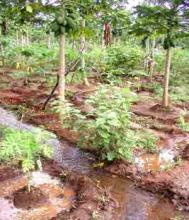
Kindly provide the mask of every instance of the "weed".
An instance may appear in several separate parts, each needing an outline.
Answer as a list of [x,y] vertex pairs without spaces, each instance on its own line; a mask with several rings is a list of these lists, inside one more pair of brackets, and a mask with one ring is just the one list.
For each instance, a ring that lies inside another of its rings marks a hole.
[[189,123],[185,121],[184,115],[181,114],[178,120],[178,125],[183,131],[188,132],[189,132]]
[[44,144],[42,144],[42,140],[46,134],[46,133],[40,131],[34,135],[34,134],[28,131],[21,131],[11,128],[5,128],[3,131],[3,137],[1,142],[0,143],[1,148],[0,149],[0,161],[3,162],[18,164],[21,162],[22,168],[24,172],[28,172],[36,167],[35,166],[40,164],[40,156],[49,157],[47,158],[51,157],[51,155],[52,151],[50,147]]
[[158,138],[156,136],[149,132],[139,131],[138,132],[136,136],[137,136],[137,143],[136,141],[138,148],[142,148],[148,150],[150,152],[155,152],[156,150]]
[[115,159],[125,159],[132,162],[133,156],[133,149],[136,147],[143,147],[146,149],[150,149],[151,151],[155,149],[155,138],[147,134],[144,136],[136,134],[130,127],[131,114],[129,110],[132,102],[136,97],[128,88],[122,89],[115,87],[101,86],[97,92],[93,95],[88,98],[86,102],[92,106],[92,110],[86,115],[81,114],[80,110],[76,108],[69,103],[64,103],[64,107],[58,107],[57,109],[61,116],[63,126],[68,128],[76,132],[80,138],[78,145],[79,147],[84,148],[96,150],[100,153],[102,159],[107,159],[105,160],[111,161]]

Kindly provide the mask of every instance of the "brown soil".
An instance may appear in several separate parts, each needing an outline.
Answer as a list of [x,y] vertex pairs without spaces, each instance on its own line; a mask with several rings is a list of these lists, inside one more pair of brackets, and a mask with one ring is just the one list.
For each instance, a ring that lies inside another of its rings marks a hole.
[[181,155],[183,159],[189,160],[189,145],[187,145],[182,152]]
[[160,105],[155,102],[149,101],[149,100],[145,102],[140,102],[132,106],[132,112],[136,114],[136,115],[148,117],[150,116],[151,117],[154,119],[159,120],[165,123],[172,124],[174,124],[177,120],[180,114],[181,110],[180,108],[177,108],[173,106],[171,112],[170,112],[168,108],[168,110],[162,109]]
[[[93,213],[98,213],[98,219],[102,220],[109,219],[113,219],[114,211],[115,208],[117,203],[112,199],[110,193],[98,187],[95,184],[91,179],[85,176],[81,175],[73,174],[74,173],[67,175],[66,181],[73,186],[75,190],[77,193],[77,199],[73,208],[70,213],[67,214],[63,213],[59,215],[55,218],[53,219],[60,220],[90,220],[92,217]],[[103,202],[101,199],[104,195],[107,199],[107,202]]]
[[[72,190],[76,193],[76,198],[72,208],[69,212],[65,213],[65,212],[60,213],[57,217],[53,218],[53,220],[77,220],[75,219],[82,220],[91,220],[92,214],[95,210],[98,214],[98,219],[102,220],[109,219],[113,219],[114,212],[114,208],[117,207],[117,201],[113,200],[109,191],[99,187],[92,179],[84,175],[80,175],[75,173],[71,173],[65,170],[63,171],[59,165],[53,161],[44,161],[44,170],[53,176],[57,176],[61,177],[65,179],[64,181],[67,186],[71,186]],[[101,199],[103,196],[107,198],[107,202],[103,202]]]
[[0,182],[15,178],[21,175],[21,174],[20,170],[16,170],[12,168],[8,167],[0,167]]
[[[177,206],[187,209],[189,197],[189,188],[182,183],[189,183],[188,174],[189,176],[189,166],[187,160],[182,166],[178,166],[169,172],[167,171],[155,173],[142,174],[138,172],[136,168],[130,164],[120,161],[107,166],[105,170],[114,174],[129,178],[133,180],[146,190],[154,192],[159,192],[163,194],[167,194]],[[2,91],[0,101],[4,105],[14,104],[19,105],[23,104],[23,100],[30,111],[31,108],[33,112],[29,112],[26,117],[28,120],[32,120],[36,124],[43,125],[48,129],[54,132],[59,136],[68,140],[73,143],[77,142],[78,136],[66,129],[62,129],[59,121],[47,111],[45,113],[40,110],[41,103],[43,103],[47,93],[47,86],[44,85],[45,80],[38,76],[32,77],[26,86],[24,80],[20,80],[19,83],[15,81],[6,90]],[[75,174],[69,174],[66,178],[66,183],[70,184],[73,187],[77,194],[77,198],[73,208],[69,213],[65,214],[65,212],[54,219],[77,219],[86,220],[91,219],[92,214],[95,210],[101,216],[97,219],[113,219],[111,216],[116,203],[112,200],[110,195],[104,190],[99,189],[89,178]],[[132,108],[133,113],[154,119],[162,123],[166,131],[162,130],[161,131],[174,134],[178,132],[177,128],[174,127],[181,110],[185,105],[189,110],[188,104],[180,106],[178,105],[173,107],[171,112],[161,108],[157,101],[149,101],[135,103]],[[67,90],[73,93],[77,96],[73,102],[86,111],[90,111],[83,106],[85,96],[95,91],[96,87],[95,86],[87,87],[83,85],[72,85],[67,86]],[[48,172],[55,176],[60,176],[62,172],[62,169],[57,168],[55,164],[50,163],[45,168]],[[101,195],[104,195],[108,197],[110,201],[107,205],[98,200]],[[188,148],[185,148],[181,153],[183,158],[188,159]],[[38,90],[34,91],[33,87],[34,87],[33,83],[37,83]],[[162,81],[162,76],[157,76],[157,81]],[[165,144],[165,140],[163,138],[161,143]],[[24,191],[19,191],[22,196]],[[12,72],[7,70],[6,74]],[[154,130],[159,130],[155,127],[154,125]],[[35,91],[37,94],[35,97]]]
[[36,188],[32,188],[30,192],[29,192],[27,188],[25,188],[18,191],[13,194],[14,200],[14,204],[16,208],[26,209],[28,210],[33,208],[37,208],[44,205],[46,202],[47,204],[47,199],[48,199],[46,195],[40,190]]
[[105,170],[113,174],[120,175],[118,176],[130,178],[130,179],[135,180],[138,185],[139,186],[146,190],[154,193],[158,193],[162,194],[167,197],[180,209],[189,211],[189,187],[188,183],[189,179],[189,161],[184,161],[182,165],[177,166],[167,171],[163,171],[159,172],[142,174],[138,172],[136,168],[132,165],[128,163],[123,162],[119,161],[121,162],[115,162],[111,165],[105,168]]

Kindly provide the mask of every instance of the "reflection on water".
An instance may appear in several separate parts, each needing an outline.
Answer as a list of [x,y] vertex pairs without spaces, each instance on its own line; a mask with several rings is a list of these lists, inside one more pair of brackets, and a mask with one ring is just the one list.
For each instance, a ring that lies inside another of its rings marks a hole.
[[[90,154],[84,153],[67,142],[61,142],[56,138],[52,138],[49,140],[45,140],[53,147],[54,151],[53,156],[54,160],[64,167],[68,169],[89,175],[103,187],[109,189],[113,196],[118,202],[118,209],[117,207],[114,220],[169,220],[177,214],[172,204],[166,200],[159,197],[153,194],[145,192],[135,187],[134,183],[128,180],[113,176],[108,175],[105,173],[98,173],[94,172],[91,165],[94,158]],[[136,164],[140,165],[143,169],[148,170],[159,170],[164,161],[172,161],[175,156],[172,152],[161,151],[159,155],[146,154],[141,156],[136,159]],[[0,108],[0,124],[3,124],[7,126],[26,130],[30,130],[34,133],[36,128],[33,126],[22,123],[18,121],[14,115],[10,113],[5,110]],[[10,216],[15,214],[16,210],[12,210],[12,205],[7,202],[7,200],[0,199],[0,203],[7,207],[6,210],[10,206],[11,211]],[[184,215],[184,220],[189,220],[189,215]],[[35,173],[34,177],[41,175],[41,173]],[[0,220],[2,215],[4,216],[4,214],[1,210],[0,215]],[[9,219],[11,218],[3,218],[3,220]],[[32,180],[37,184],[34,180],[35,178]],[[44,177],[48,178],[47,176]]]

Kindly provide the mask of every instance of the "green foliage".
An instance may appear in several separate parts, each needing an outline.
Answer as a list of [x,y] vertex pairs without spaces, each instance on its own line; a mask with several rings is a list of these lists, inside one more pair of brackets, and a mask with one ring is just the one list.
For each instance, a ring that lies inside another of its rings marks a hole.
[[111,84],[118,83],[123,80],[120,77],[127,75],[130,76],[139,76],[147,74],[142,70],[143,50],[138,46],[133,46],[133,44],[129,42],[126,44],[118,43],[106,49],[102,50],[102,48],[96,44],[93,48],[90,48],[89,52],[85,55],[87,67],[90,71],[91,66],[97,72],[98,76],[107,81]]
[[51,27],[53,32],[54,32],[56,36],[58,36],[62,34],[71,33],[77,31],[79,23],[78,24],[79,19],[79,15],[76,9],[70,4],[66,4],[62,6],[61,10],[57,13],[55,18],[53,22]]
[[189,133],[189,123],[185,121],[185,119],[183,114],[181,114],[178,120],[178,126],[184,131]]
[[[171,73],[170,84],[170,92],[171,100],[175,102],[181,102],[188,101],[189,93],[189,66],[188,61],[189,57],[189,53],[188,49],[184,49],[178,48],[173,50],[172,57]],[[164,67],[163,53],[161,52],[155,56],[156,62],[157,63],[156,67],[158,72],[162,72],[163,74],[164,69],[163,65]],[[158,90],[160,91],[157,92],[158,96],[162,94],[162,91]]]
[[[133,150],[135,148],[144,146],[144,148],[153,149],[155,144],[154,139],[146,140],[142,141],[136,137],[136,133],[130,128],[130,124],[131,114],[129,110],[132,102],[136,99],[136,95],[134,94],[127,88],[122,89],[117,87],[101,86],[98,91],[87,99],[87,104],[91,106],[91,111],[85,115],[81,114],[80,110],[74,107],[70,103],[65,103],[64,108],[57,108],[61,116],[63,126],[73,130],[79,135],[80,139],[78,146],[82,148],[97,150],[100,154],[102,159],[107,159],[105,160],[111,161],[115,159],[125,159],[132,162]],[[148,135],[146,135],[144,139],[148,139]]]
[[138,148],[142,148],[147,150],[151,152],[155,152],[157,148],[157,144],[158,138],[151,133],[149,132],[141,132],[141,131],[136,134],[136,135],[138,138],[137,142],[137,146]]
[[24,172],[28,172],[33,169],[35,168],[35,166],[40,159],[41,156],[49,158],[51,157],[52,151],[50,147],[42,143],[42,139],[43,141],[46,135],[47,138],[47,133],[41,132],[40,130],[35,134],[32,133],[28,131],[21,131],[11,128],[6,128],[4,129],[3,130],[3,137],[1,138],[0,145],[0,161],[2,162],[13,163],[19,164],[21,161],[22,168]]
[[134,46],[136,47],[134,47],[130,45],[116,45],[107,49],[107,55],[106,59],[107,67],[107,71],[112,71],[113,69],[115,74],[117,69],[119,75],[121,72],[122,74],[126,74],[135,69],[140,67],[142,56],[143,55],[141,50],[140,47]]

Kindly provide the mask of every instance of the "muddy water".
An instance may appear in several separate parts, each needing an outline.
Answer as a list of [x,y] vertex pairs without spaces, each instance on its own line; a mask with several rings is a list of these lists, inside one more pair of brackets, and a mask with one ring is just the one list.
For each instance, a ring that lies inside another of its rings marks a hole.
[[[183,215],[183,213],[176,213],[173,205],[166,200],[161,198],[156,195],[149,193],[143,191],[138,189],[134,185],[134,183],[129,180],[120,178],[113,176],[108,175],[104,173],[98,173],[93,170],[91,165],[94,160],[93,156],[89,154],[83,152],[72,146],[67,142],[60,142],[57,138],[53,137],[47,141],[53,147],[54,151],[53,159],[63,166],[62,167],[75,171],[79,173],[83,173],[92,177],[99,185],[99,187],[104,187],[110,190],[113,196],[118,202],[118,208],[115,210],[116,212],[114,219],[117,220],[169,220],[174,217],[178,215]],[[33,126],[29,125],[19,122],[14,115],[0,108],[0,124],[19,129],[29,130],[35,133],[37,129]],[[17,210],[12,209],[12,204],[7,203],[7,201],[1,198],[0,203],[7,207],[11,209],[10,215],[14,216]],[[189,220],[189,215],[186,215],[182,218],[185,220]],[[0,211],[0,218],[4,215]]]

